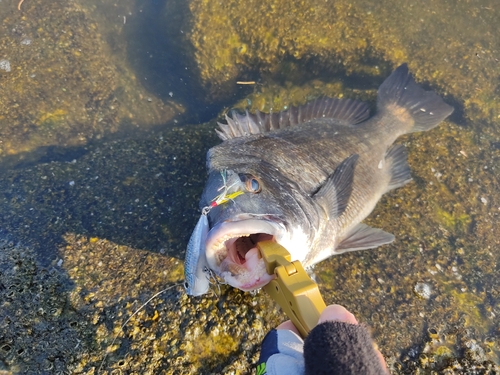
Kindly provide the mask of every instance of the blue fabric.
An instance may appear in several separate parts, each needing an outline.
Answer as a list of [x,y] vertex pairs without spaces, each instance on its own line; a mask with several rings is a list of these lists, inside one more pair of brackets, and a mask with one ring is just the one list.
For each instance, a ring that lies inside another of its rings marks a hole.
[[278,346],[278,333],[276,329],[272,329],[272,330],[268,332],[264,339],[261,347],[261,351],[259,359],[259,364],[267,362],[270,357],[275,354],[279,353]]

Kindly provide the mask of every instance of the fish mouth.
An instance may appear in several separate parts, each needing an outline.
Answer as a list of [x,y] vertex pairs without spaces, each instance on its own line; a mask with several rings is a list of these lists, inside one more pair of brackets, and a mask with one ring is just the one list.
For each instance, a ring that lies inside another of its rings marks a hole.
[[282,224],[266,218],[267,219],[252,219],[222,222],[213,227],[208,234],[206,245],[206,255],[209,267],[225,280],[229,285],[245,291],[251,291],[262,287],[274,279],[274,275],[268,275],[264,263],[256,244],[261,241],[268,240],[279,242],[283,235],[284,228]]

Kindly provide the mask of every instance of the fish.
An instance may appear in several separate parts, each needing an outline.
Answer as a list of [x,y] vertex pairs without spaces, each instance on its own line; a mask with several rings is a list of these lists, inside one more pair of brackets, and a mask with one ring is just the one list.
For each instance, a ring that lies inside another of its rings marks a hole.
[[199,252],[205,254],[206,262],[213,274],[233,287],[246,291],[260,289],[275,277],[267,274],[264,262],[256,246],[258,242],[265,240],[275,241],[287,249],[292,261],[299,260],[306,269],[333,255],[351,251],[375,248],[393,242],[395,238],[391,233],[361,223],[373,210],[382,195],[412,181],[405,147],[394,143],[399,136],[409,133],[429,130],[435,127],[453,112],[453,108],[434,92],[425,90],[416,83],[407,66],[403,64],[394,70],[378,89],[375,113],[371,117],[369,104],[351,99],[319,98],[302,106],[290,108],[278,113],[231,113],[216,131],[223,142],[211,148],[207,154],[208,178],[200,200],[200,209],[206,209],[209,229],[204,243],[199,242]]

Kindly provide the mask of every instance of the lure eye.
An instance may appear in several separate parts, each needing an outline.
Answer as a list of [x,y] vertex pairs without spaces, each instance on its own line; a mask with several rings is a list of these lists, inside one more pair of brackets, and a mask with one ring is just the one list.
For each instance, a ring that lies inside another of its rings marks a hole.
[[249,174],[239,174],[240,180],[245,183],[245,186],[247,190],[248,191],[255,194],[258,193],[262,190],[259,180],[253,176]]

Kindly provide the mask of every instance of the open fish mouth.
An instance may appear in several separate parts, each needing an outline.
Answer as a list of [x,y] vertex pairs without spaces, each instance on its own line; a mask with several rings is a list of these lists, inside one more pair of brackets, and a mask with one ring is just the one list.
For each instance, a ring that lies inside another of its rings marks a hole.
[[274,275],[267,274],[264,262],[256,245],[259,241],[272,240],[279,242],[283,235],[284,227],[278,223],[267,219],[246,219],[248,220],[226,221],[218,224],[211,229],[208,235],[206,243],[206,256],[210,268],[232,286],[247,291],[261,288],[274,278]]

